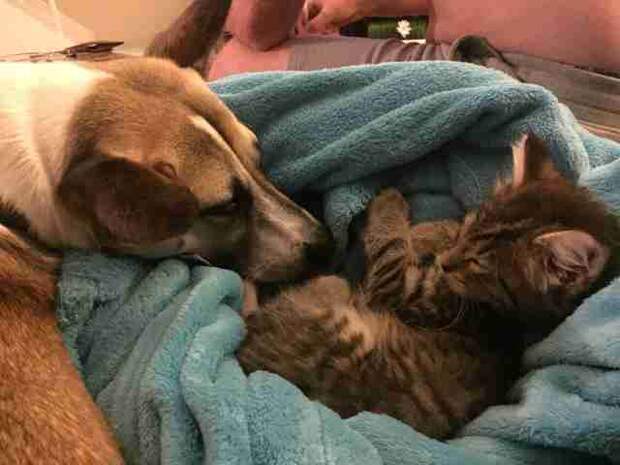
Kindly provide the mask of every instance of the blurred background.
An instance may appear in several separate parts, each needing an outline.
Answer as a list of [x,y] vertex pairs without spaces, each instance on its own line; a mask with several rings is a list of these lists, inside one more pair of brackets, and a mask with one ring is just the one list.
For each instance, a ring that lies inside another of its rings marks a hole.
[[60,49],[70,45],[95,39],[124,40],[123,50],[130,53],[134,52],[139,53],[153,36],[157,32],[164,28],[189,4],[191,0],[108,0],[100,3],[90,0],[0,0],[0,16],[4,23],[0,29],[0,55],[34,51]]

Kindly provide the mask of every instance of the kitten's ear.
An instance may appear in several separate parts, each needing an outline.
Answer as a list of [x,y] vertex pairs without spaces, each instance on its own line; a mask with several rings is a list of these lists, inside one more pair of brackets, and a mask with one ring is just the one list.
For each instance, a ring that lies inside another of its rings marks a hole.
[[583,292],[602,272],[609,258],[610,253],[608,248],[588,233],[578,230],[565,230],[544,234],[536,238],[533,242],[546,248],[546,270],[550,284],[557,286],[576,286]]
[[181,183],[173,166],[165,162],[156,163],[152,166],[143,165],[126,159],[101,155],[93,155],[80,160],[69,167],[60,184],[58,193],[65,206],[75,215],[89,222],[98,236],[109,246],[120,244],[145,244],[163,240],[184,233],[199,216],[198,201],[188,188]]
[[553,164],[548,149],[540,139],[531,134],[524,137],[517,145],[513,147],[513,186],[518,187],[532,181],[555,178],[560,176]]

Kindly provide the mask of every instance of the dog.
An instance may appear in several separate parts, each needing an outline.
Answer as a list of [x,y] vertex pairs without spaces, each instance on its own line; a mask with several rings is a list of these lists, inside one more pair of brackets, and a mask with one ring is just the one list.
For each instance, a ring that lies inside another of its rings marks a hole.
[[25,217],[34,236],[49,247],[103,250],[155,258],[180,254],[199,254],[215,264],[234,269],[260,282],[279,281],[294,276],[321,259],[329,239],[320,223],[275,188],[261,172],[255,135],[209,90],[197,72],[154,58],[139,58],[84,65],[74,63],[2,64],[0,77],[0,199]]
[[[295,279],[323,261],[330,253],[330,238],[318,221],[278,190],[260,170],[260,156],[255,135],[210,91],[197,73],[164,59],[147,57],[92,63],[0,63],[0,208],[21,220],[22,228],[0,227],[0,462],[4,464],[117,464],[124,463],[111,430],[89,395],[73,365],[55,323],[55,296],[61,249],[69,248],[101,251],[152,258],[195,253],[215,265],[234,269],[253,281],[270,282]],[[216,11],[201,20],[215,36],[222,27],[230,1],[210,2]],[[178,23],[155,40],[159,44],[179,35]],[[206,12],[193,4],[190,14]]]

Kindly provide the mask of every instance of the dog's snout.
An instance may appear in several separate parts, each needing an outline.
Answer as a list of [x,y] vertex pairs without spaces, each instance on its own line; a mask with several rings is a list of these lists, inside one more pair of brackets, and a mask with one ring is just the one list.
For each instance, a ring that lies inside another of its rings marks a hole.
[[304,252],[307,263],[314,270],[322,270],[328,268],[331,263],[335,249],[333,240],[331,235],[327,229],[321,226],[314,235],[311,241],[306,243]]

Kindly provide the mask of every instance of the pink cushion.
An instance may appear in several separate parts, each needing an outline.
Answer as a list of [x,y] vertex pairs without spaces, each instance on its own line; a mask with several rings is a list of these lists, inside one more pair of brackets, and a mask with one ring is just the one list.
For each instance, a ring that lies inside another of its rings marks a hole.
[[580,66],[586,66],[620,73],[620,0],[431,0],[431,21],[427,38],[438,42],[452,42],[462,35],[475,34],[485,36],[498,50],[522,53]]

